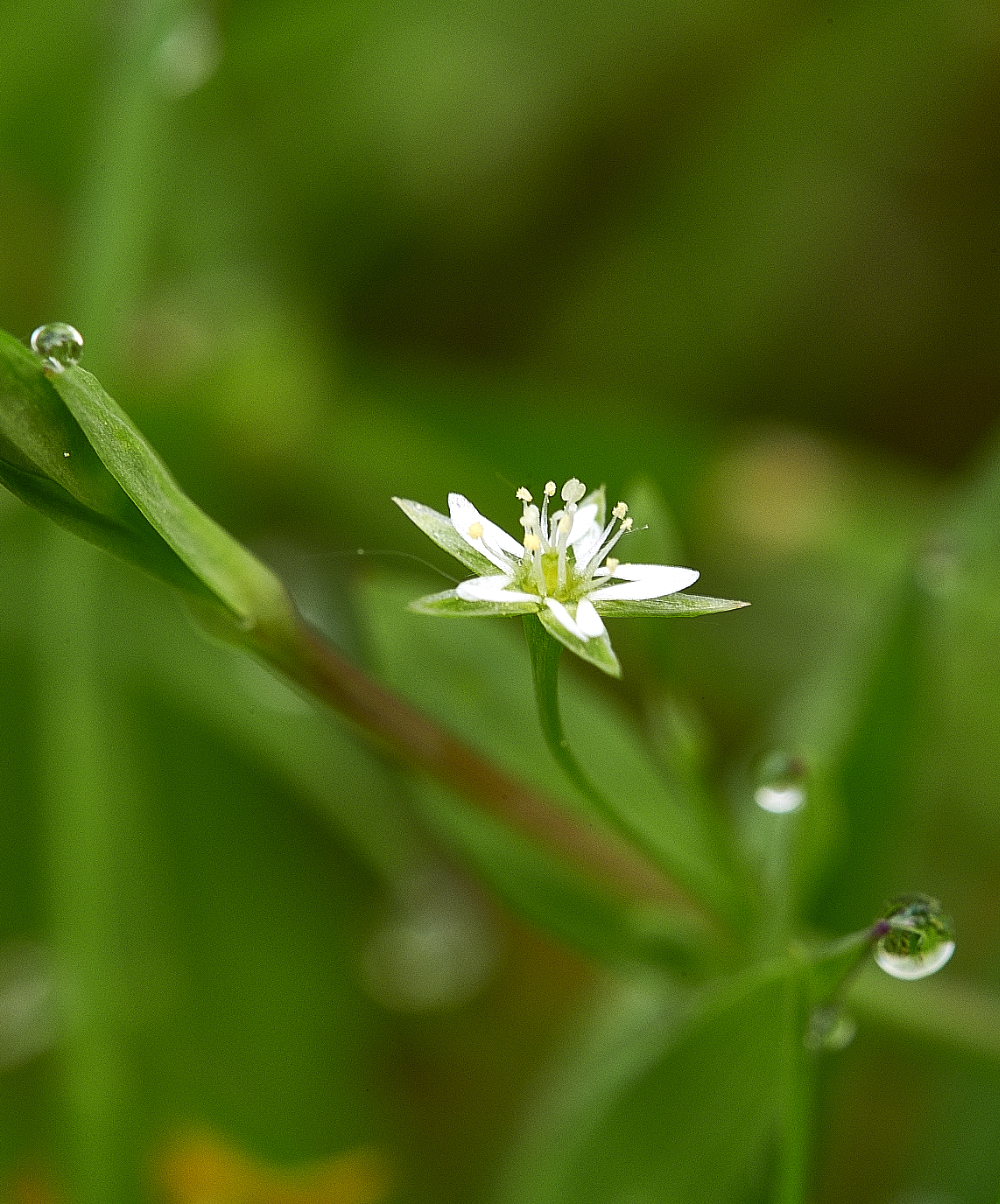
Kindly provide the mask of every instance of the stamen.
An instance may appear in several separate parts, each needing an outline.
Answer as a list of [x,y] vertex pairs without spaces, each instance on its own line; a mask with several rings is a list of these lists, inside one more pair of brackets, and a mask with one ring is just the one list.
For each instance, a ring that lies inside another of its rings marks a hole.
[[529,552],[537,552],[541,547],[541,541],[537,535],[530,533],[526,533],[523,541],[525,549]]
[[[585,576],[592,577],[595,570],[605,559],[624,534],[628,533],[632,530],[633,522],[632,517],[624,517],[621,522],[619,529],[611,538],[606,540],[588,563],[584,571]],[[613,524],[613,520],[604,533],[605,538]],[[615,561],[616,569],[620,561]]]
[[484,533],[483,524],[477,521],[472,523],[468,529],[469,537],[475,540],[481,539]]
[[[575,511],[576,503],[570,503],[565,511],[560,512],[557,529],[557,549],[558,553],[557,570],[557,589],[561,593],[565,590],[567,582],[567,568],[566,555],[567,541],[573,525],[573,520],[570,505]],[[566,494],[566,486],[562,492]]]
[[542,539],[544,540],[549,529],[548,508],[550,498],[554,495],[556,487],[554,482],[550,481],[544,486],[544,495],[540,518],[540,531]]
[[610,575],[613,575],[621,563],[619,559],[612,557],[608,557],[606,561],[606,565]]
[[612,515],[614,519],[621,520],[625,518],[628,511],[628,507],[626,503],[619,501],[612,510]]
[[516,492],[515,497],[525,503],[530,503],[532,500],[532,496],[526,487],[519,487]]
[[563,486],[561,492],[561,496],[564,502],[569,503],[577,503],[586,495],[586,487],[580,480],[574,477],[569,479]]

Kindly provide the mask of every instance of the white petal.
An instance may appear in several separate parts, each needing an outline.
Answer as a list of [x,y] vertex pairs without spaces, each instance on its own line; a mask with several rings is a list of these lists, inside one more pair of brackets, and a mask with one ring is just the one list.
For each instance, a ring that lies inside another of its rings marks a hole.
[[590,637],[577,623],[563,604],[553,598],[549,597],[545,599],[547,606],[558,621],[572,635],[581,640],[586,640]]
[[588,596],[593,601],[617,599],[640,600],[665,596],[683,590],[695,582],[700,575],[698,571],[680,567],[659,565],[621,564],[615,569],[613,577],[625,579],[621,583],[591,591]]
[[573,521],[567,543],[572,547],[589,535],[591,539],[600,534],[600,528],[597,522],[598,507],[596,503],[589,503],[578,508],[573,517]]
[[[511,570],[511,558],[519,564],[524,552],[523,546],[501,528],[480,514],[471,502],[458,493],[449,493],[449,508],[451,519],[456,531],[467,543],[489,559],[495,566],[503,570]],[[481,525],[484,533],[478,538],[473,538],[469,533],[470,528],[477,523]]]
[[468,601],[484,601],[505,603],[524,602],[539,602],[538,596],[520,591],[508,589],[512,582],[512,577],[504,575],[470,579],[457,585],[455,592],[459,598]]
[[576,613],[576,621],[577,625],[587,638],[597,638],[605,634],[606,630],[604,623],[588,599],[584,598],[578,603]]

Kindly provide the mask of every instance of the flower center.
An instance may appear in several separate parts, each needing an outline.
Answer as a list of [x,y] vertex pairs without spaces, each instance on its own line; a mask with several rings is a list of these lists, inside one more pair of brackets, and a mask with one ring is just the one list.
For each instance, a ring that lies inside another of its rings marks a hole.
[[519,488],[516,495],[523,504],[522,525],[524,550],[517,585],[523,590],[564,602],[576,601],[610,577],[618,567],[619,561],[608,556],[619,539],[632,528],[632,519],[627,516],[627,505],[621,501],[613,508],[611,519],[602,530],[598,524],[597,505],[579,507],[586,494],[586,486],[576,478],[572,478],[563,485],[560,495],[564,507],[549,514],[549,507],[558,487],[550,480],[544,487],[541,509],[535,504],[527,488]]

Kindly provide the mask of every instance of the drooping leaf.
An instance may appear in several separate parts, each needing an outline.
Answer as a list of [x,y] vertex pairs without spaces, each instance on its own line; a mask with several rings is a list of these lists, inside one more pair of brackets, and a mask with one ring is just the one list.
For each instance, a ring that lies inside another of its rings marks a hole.
[[721,1204],[738,1199],[759,1166],[779,1109],[787,992],[791,989],[791,970],[786,964],[772,962],[693,999],[650,983],[623,984],[604,1004],[556,1072],[533,1111],[500,1193],[501,1204],[604,1204],[611,1200],[654,1201],[658,1204]]

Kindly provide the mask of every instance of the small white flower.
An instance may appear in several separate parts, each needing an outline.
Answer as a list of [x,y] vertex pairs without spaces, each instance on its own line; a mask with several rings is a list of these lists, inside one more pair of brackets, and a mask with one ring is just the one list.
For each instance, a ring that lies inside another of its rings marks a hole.
[[520,524],[524,532],[520,541],[486,518],[462,494],[449,494],[449,517],[406,499],[392,499],[426,534],[479,575],[450,590],[420,599],[411,606],[422,613],[457,615],[537,614],[548,631],[565,646],[616,677],[621,671],[601,616],[648,615],[696,615],[737,608],[747,604],[728,600],[676,595],[698,579],[698,571],[674,566],[623,563],[610,554],[634,525],[624,502],[617,503],[606,522],[603,488],[588,494],[580,480],[571,477],[560,490],[561,508],[554,500],[557,490],[552,480],[545,485],[540,509],[526,488],[516,490],[523,507]]

